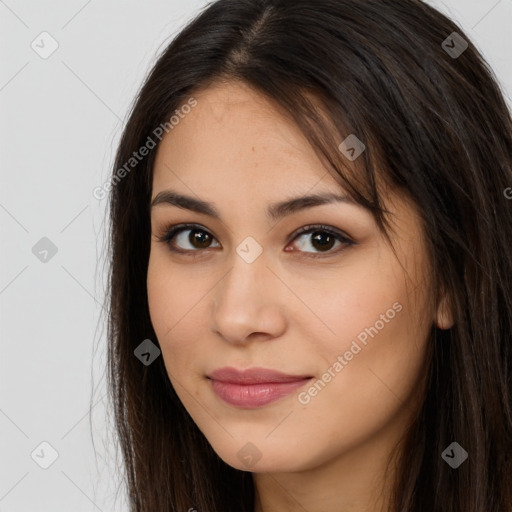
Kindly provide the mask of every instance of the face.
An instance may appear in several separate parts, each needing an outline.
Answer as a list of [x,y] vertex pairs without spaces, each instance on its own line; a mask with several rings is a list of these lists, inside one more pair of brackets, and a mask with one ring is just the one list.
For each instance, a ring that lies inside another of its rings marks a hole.
[[[150,315],[169,377],[180,400],[219,456],[234,468],[256,472],[279,471],[302,471],[340,458],[372,444],[388,445],[404,430],[425,361],[426,342],[433,319],[426,282],[428,269],[419,218],[413,207],[391,191],[383,198],[392,214],[394,251],[378,228],[370,212],[347,199],[313,205],[296,202],[287,208],[275,206],[302,196],[331,194],[347,197],[296,126],[263,97],[245,85],[235,83],[213,86],[196,95],[197,105],[161,140],[154,168],[152,199],[159,197],[151,212],[152,238],[147,280]],[[210,211],[195,211],[190,200],[177,206],[167,191],[210,204]],[[171,228],[184,224],[179,229],[172,236]]]

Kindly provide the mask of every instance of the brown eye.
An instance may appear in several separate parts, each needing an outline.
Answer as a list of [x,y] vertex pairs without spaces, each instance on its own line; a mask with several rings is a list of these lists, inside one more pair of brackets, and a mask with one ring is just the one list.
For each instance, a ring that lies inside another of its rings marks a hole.
[[[301,229],[294,239],[294,244],[299,247],[300,252],[305,252],[312,256],[321,255],[324,253],[327,255],[336,253],[347,246],[354,245],[354,242],[341,232],[334,232],[334,230],[323,226],[307,226]],[[306,250],[312,247],[312,251]],[[298,242],[302,237],[304,240]],[[335,246],[336,248],[332,250]]]
[[[356,245],[345,234],[336,230],[322,225],[302,227],[293,240],[294,244],[299,248],[299,252],[304,253],[311,257],[335,254],[346,247],[352,245]],[[170,250],[174,252],[193,255],[200,254],[202,250],[209,249],[213,247],[220,247],[220,245],[210,233],[198,225],[184,225],[182,224],[168,228],[164,235],[158,238],[158,240],[167,244]],[[215,241],[217,245],[211,245]],[[302,237],[304,240],[298,242]],[[310,248],[314,249],[311,251],[307,250]]]
[[190,230],[190,233],[188,237],[188,242],[193,246],[197,248],[202,249],[207,248],[211,242],[212,238],[209,234],[201,230]]
[[330,250],[333,246],[336,240],[335,237],[328,233],[322,232],[316,232],[312,234],[311,245],[321,251]]
[[169,229],[159,240],[166,243],[171,250],[178,252],[197,252],[209,248],[215,238],[205,230],[198,226],[192,225],[193,226],[181,225]]

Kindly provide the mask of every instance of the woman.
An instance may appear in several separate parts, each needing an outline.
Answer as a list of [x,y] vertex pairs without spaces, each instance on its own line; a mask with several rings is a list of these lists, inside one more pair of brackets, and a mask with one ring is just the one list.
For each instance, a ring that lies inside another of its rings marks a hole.
[[503,96],[489,67],[461,29],[439,12],[418,0],[218,0],[189,23],[161,55],[136,99],[117,153],[111,190],[111,259],[109,343],[109,381],[125,466],[132,511],[361,511],[500,512],[512,510],[512,293],[512,204],[505,193],[512,185],[512,123]]

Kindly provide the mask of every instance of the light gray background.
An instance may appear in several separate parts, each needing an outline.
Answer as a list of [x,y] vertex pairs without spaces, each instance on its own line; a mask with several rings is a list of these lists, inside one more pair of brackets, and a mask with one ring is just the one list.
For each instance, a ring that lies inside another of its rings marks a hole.
[[[0,220],[2,245],[0,267],[0,512],[127,511],[122,492],[114,499],[119,483],[115,466],[114,434],[106,435],[111,427],[105,419],[105,329],[101,318],[105,281],[103,273],[106,199],[96,200],[91,191],[107,181],[128,107],[156,56],[176,33],[206,2],[202,0],[154,0],[143,2],[112,0],[54,0],[48,3],[34,0],[0,0],[0,29],[2,61],[0,68],[0,141],[2,181],[0,192]],[[491,64],[512,106],[512,0],[448,0],[429,2],[458,21]],[[30,46],[44,30],[50,33],[60,46],[51,56],[44,60]],[[42,237],[50,238],[58,252],[44,264],[31,250]],[[59,455],[47,470],[35,462],[51,461],[49,448],[39,446],[45,440]]]

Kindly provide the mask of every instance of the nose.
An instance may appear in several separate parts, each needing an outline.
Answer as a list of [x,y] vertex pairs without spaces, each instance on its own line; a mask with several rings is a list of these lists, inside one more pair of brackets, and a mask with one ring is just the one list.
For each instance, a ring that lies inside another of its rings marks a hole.
[[268,340],[281,336],[286,329],[287,323],[284,306],[286,287],[267,266],[264,253],[250,264],[235,254],[233,267],[215,288],[211,319],[211,327],[213,332],[231,344],[245,344],[252,340]]

